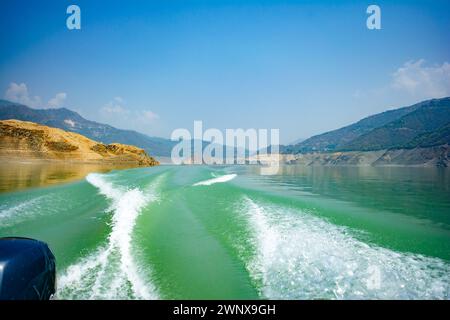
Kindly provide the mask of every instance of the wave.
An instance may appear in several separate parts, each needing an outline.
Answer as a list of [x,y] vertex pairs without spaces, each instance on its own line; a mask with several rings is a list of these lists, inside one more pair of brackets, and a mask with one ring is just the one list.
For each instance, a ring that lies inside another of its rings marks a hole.
[[0,227],[7,227],[21,222],[37,214],[36,208],[39,207],[39,203],[44,199],[44,196],[38,196],[40,197],[33,198],[10,207],[4,209],[0,206]]
[[133,256],[132,235],[136,220],[143,208],[149,203],[157,199],[155,192],[157,182],[150,186],[149,190],[145,193],[138,188],[122,190],[107,180],[105,175],[97,174],[89,174],[85,179],[98,189],[100,193],[112,201],[112,228],[108,238],[106,246],[98,248],[94,253],[72,265],[58,278],[58,297],[65,299],[157,299],[158,295],[156,290],[150,281],[146,281],[140,276],[146,272],[138,266]]
[[385,248],[369,245],[353,237],[346,228],[339,227],[305,212],[269,204],[262,204],[245,197],[243,211],[249,221],[255,254],[246,264],[250,274],[259,288],[261,296],[271,299],[315,299],[319,298],[332,299],[448,299],[450,295],[450,267],[448,263],[440,259],[407,253],[400,253]]
[[193,184],[193,186],[207,186],[218,183],[222,183],[230,181],[236,178],[237,174],[228,174],[226,175],[225,175],[202,181]]
[[16,225],[29,220],[33,220],[43,216],[55,215],[60,213],[59,207],[66,205],[67,207],[67,199],[56,193],[41,195],[25,200],[15,200],[10,203],[5,203],[0,206],[0,228],[15,226]]

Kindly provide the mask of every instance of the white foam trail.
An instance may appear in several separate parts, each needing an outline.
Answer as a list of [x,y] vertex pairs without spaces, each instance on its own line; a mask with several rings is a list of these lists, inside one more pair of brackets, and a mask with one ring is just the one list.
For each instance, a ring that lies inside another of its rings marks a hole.
[[207,186],[218,183],[222,183],[227,182],[236,178],[237,174],[227,174],[229,175],[225,175],[214,178],[196,183],[192,185],[194,186]]
[[103,299],[127,299],[131,290],[132,298],[143,299],[156,299],[158,295],[153,285],[141,277],[143,272],[136,263],[132,253],[132,235],[136,220],[141,210],[150,202],[156,200],[156,195],[151,192],[145,194],[137,188],[128,190],[121,190],[106,180],[104,175],[96,174],[89,174],[86,179],[90,183],[99,189],[100,193],[113,201],[112,208],[113,213],[112,222],[112,229],[106,246],[98,249],[97,251],[68,268],[58,279],[59,292],[57,297],[64,298]]
[[6,227],[17,224],[39,214],[38,208],[40,208],[39,204],[47,196],[39,196],[10,207],[5,209],[0,208],[1,209],[0,214],[0,227]]
[[113,186],[113,184],[105,180],[103,176],[100,174],[93,173],[86,176],[86,181],[87,181],[92,185],[99,189],[99,192],[103,195],[110,199],[115,200],[119,199],[122,195],[124,192],[118,188]]
[[246,197],[244,201],[244,209],[253,232],[253,244],[256,251],[254,258],[247,262],[247,269],[259,287],[263,297],[273,299],[444,299],[450,298],[450,265],[440,259],[405,253],[400,253],[384,248],[369,245],[353,237],[346,228],[339,227],[312,215],[288,208],[272,205],[262,205]]

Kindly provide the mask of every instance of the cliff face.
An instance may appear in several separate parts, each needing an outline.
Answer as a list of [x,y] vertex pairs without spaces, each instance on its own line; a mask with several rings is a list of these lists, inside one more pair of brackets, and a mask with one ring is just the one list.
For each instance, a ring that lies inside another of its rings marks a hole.
[[305,166],[372,166],[376,167],[387,166],[431,167],[449,167],[450,163],[450,145],[447,144],[443,145],[423,148],[368,151],[325,152],[306,153],[298,154],[280,154],[252,156],[249,160],[266,165],[274,163],[278,161],[283,164],[295,164]]
[[95,163],[107,163],[126,164],[142,166],[153,166],[159,164],[156,160],[146,154],[144,150],[133,146],[115,143],[106,145],[89,139],[82,135],[75,133],[40,125],[32,122],[27,122],[15,120],[4,120],[0,122],[0,157],[3,158],[29,160],[31,159],[44,160],[60,160]]
[[450,160],[450,145],[442,145],[425,148],[401,149],[370,151],[354,151],[326,153],[310,153],[295,155],[282,155],[284,161],[288,163],[312,166],[403,166],[443,167],[448,167]]

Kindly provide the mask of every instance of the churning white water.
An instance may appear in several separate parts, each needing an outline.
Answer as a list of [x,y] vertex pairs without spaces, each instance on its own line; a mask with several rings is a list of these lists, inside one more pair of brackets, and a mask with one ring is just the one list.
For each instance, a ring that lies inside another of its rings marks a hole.
[[132,235],[136,220],[143,208],[149,203],[158,199],[155,193],[156,185],[152,185],[146,193],[137,188],[123,190],[106,180],[106,176],[99,174],[90,174],[85,178],[89,183],[98,188],[99,192],[112,201],[111,207],[112,215],[112,228],[106,246],[98,248],[96,252],[68,267],[58,280],[58,297],[63,298],[102,299],[126,299],[130,298],[141,299],[154,299],[159,298],[156,290],[149,280],[141,275],[146,274],[139,266],[133,256]]
[[229,174],[225,175],[202,181],[198,182],[193,184],[193,186],[207,186],[212,185],[218,183],[222,183],[230,181],[234,179],[238,175],[234,174]]
[[448,299],[450,295],[450,265],[443,260],[405,253],[399,253],[388,249],[366,244],[352,236],[347,229],[335,225],[307,213],[273,204],[260,203],[244,196],[241,213],[246,215],[252,232],[255,255],[247,264],[247,268],[255,281],[260,287],[260,292],[263,297],[273,299],[305,299],[320,298],[343,299]]

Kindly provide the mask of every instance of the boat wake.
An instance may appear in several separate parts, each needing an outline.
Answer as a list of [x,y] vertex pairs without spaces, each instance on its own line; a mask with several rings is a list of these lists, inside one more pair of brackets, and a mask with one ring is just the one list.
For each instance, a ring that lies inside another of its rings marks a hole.
[[450,265],[443,260],[406,253],[400,253],[384,248],[369,245],[353,237],[346,228],[336,226],[326,221],[304,212],[271,204],[259,203],[245,196],[241,211],[249,222],[252,245],[255,251],[253,258],[247,260],[247,268],[264,298],[275,299],[436,299],[448,299],[450,295]]
[[40,197],[33,198],[22,202],[12,206],[3,208],[0,205],[0,227],[8,227],[19,223],[37,215],[39,211],[42,200],[45,200],[45,196],[38,196]]
[[155,192],[157,182],[153,183],[145,193],[138,188],[123,190],[106,180],[106,176],[99,174],[89,174],[85,179],[98,189],[100,193],[112,201],[111,209],[112,213],[112,228],[106,245],[99,248],[93,253],[67,268],[63,274],[58,278],[58,298],[65,299],[154,299],[159,297],[154,286],[142,276],[146,274],[145,270],[140,268],[133,257],[132,235],[136,220],[143,208],[148,204],[157,199]]
[[218,183],[222,183],[230,181],[236,178],[237,174],[229,174],[225,175],[202,181],[193,184],[193,186],[207,186],[212,185]]

